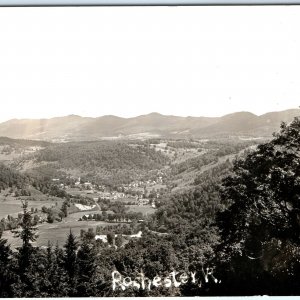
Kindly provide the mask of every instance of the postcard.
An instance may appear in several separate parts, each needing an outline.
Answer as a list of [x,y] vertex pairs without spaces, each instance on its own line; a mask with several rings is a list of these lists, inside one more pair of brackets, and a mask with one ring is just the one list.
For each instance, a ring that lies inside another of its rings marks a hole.
[[300,21],[300,6],[216,6],[50,7],[0,7],[0,293],[0,298],[151,297],[300,296],[300,261],[300,101],[300,38],[298,32]]

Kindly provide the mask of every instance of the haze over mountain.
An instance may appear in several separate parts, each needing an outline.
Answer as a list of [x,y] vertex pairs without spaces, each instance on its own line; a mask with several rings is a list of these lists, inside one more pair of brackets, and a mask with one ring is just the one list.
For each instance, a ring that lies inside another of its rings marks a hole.
[[64,141],[96,140],[106,138],[138,138],[163,137],[186,138],[197,138],[218,137],[231,135],[235,136],[239,136],[243,135],[256,137],[261,136],[270,136],[273,132],[277,131],[281,122],[290,122],[295,117],[300,115],[299,109],[292,109],[278,112],[271,112],[258,116],[249,112],[238,112],[220,117],[183,117],[166,115],[162,115],[158,113],[152,113],[131,118],[123,118],[111,115],[95,118],[72,115],[48,119],[13,119],[0,124],[0,136],[22,139],[36,139],[41,140]]

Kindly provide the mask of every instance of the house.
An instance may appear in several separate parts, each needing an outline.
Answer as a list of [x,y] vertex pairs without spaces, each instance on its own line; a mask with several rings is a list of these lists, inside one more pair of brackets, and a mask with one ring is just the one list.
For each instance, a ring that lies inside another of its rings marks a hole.
[[75,186],[79,186],[81,182],[81,178],[79,177],[77,182],[75,182]]
[[85,182],[83,185],[85,189],[92,189],[93,186],[92,183],[88,182]]
[[95,240],[100,240],[105,243],[108,243],[107,239],[107,235],[96,235],[95,238]]
[[142,231],[140,231],[136,234],[132,235],[130,235],[130,238],[141,238],[142,236]]

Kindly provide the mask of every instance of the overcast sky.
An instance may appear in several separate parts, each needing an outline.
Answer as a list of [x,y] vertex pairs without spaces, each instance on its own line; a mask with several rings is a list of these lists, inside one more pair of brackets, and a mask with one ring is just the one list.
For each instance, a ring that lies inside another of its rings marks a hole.
[[46,8],[0,8],[0,121],[16,118],[41,118],[76,114],[86,116],[98,116],[110,114],[127,117],[154,112],[185,116],[218,116],[237,111],[249,111],[257,114],[291,108],[297,108],[300,104],[300,7],[287,6],[271,7],[100,7]]

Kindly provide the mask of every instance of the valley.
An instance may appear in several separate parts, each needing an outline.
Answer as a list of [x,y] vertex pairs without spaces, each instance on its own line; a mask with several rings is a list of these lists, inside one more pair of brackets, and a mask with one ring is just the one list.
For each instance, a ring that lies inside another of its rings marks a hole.
[[[26,201],[38,228],[39,236],[35,243],[39,246],[46,246],[48,242],[62,246],[71,229],[77,237],[82,230],[91,230],[100,235],[117,225],[124,224],[129,228],[130,233],[134,234],[143,228],[149,228],[148,223],[159,208],[165,206],[173,195],[191,190],[195,187],[198,178],[221,167],[228,168],[237,155],[241,155],[248,149],[255,147],[263,138],[248,139],[232,137],[221,139],[194,139],[183,140],[165,139],[127,140],[119,141],[111,140],[104,141],[61,143],[45,143],[41,145],[40,142],[16,140],[6,138],[2,140],[2,156],[6,157],[1,161],[6,167],[17,171],[20,176],[28,176],[29,180],[24,186],[18,188],[11,183],[0,193],[0,213],[3,235],[13,247],[20,245],[20,240],[15,239],[10,229],[16,229],[18,216],[22,211],[22,202]],[[28,195],[20,195],[23,190],[28,191]],[[154,228],[150,229],[164,233],[162,229]]]
[[[226,274],[238,280],[222,258],[230,253],[230,261],[237,263],[235,269],[240,270],[239,260],[256,269],[257,263],[250,258],[255,257],[253,246],[243,246],[239,235],[248,230],[247,220],[252,217],[254,224],[250,231],[256,229],[257,214],[261,214],[261,224],[269,221],[265,214],[279,214],[277,222],[286,218],[280,214],[292,209],[290,203],[291,195],[285,200],[285,209],[273,209],[273,198],[269,197],[270,191],[277,194],[277,187],[282,185],[282,177],[290,184],[293,180],[293,172],[285,172],[282,167],[287,165],[282,157],[292,158],[297,166],[298,152],[281,150],[289,133],[293,139],[297,134],[299,120],[295,119],[291,125],[282,124],[280,133],[273,137],[260,135],[231,135],[219,137],[183,138],[159,137],[141,138],[141,134],[131,138],[62,142],[0,138],[0,248],[8,244],[13,257],[21,261],[22,249],[27,248],[35,272],[46,272],[42,268],[50,263],[49,277],[57,269],[60,282],[69,284],[66,275],[71,269],[66,264],[71,253],[72,264],[78,268],[75,277],[80,278],[82,272],[91,272],[95,277],[84,278],[94,290],[93,295],[112,295],[110,280],[111,271],[115,270],[127,276],[143,269],[147,276],[154,277],[158,269],[162,273],[176,269],[185,272],[211,266],[217,269],[219,277],[226,279]],[[187,285],[188,290],[157,290],[159,295],[194,294],[218,293],[218,287],[214,285],[209,290]],[[249,252],[236,255],[240,247],[249,247]],[[250,206],[261,205],[261,197],[265,197],[262,211]],[[140,291],[130,290],[124,296],[139,295]],[[273,247],[272,241],[267,241],[266,252]],[[278,165],[273,169],[269,163],[272,159]],[[261,177],[265,170],[273,174]],[[204,286],[209,287],[211,283],[209,279]],[[149,295],[156,295],[156,291],[149,291]],[[260,224],[259,232],[265,232]],[[269,262],[262,256],[261,262]],[[274,260],[281,259],[276,253]],[[275,187],[272,180],[279,181]],[[244,204],[250,205],[249,212]],[[232,205],[232,198],[238,203]],[[123,295],[121,291],[117,291],[118,296]],[[255,240],[259,234],[254,232]]]

